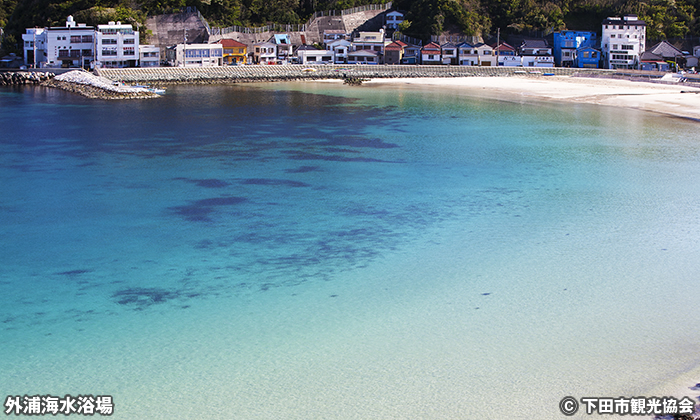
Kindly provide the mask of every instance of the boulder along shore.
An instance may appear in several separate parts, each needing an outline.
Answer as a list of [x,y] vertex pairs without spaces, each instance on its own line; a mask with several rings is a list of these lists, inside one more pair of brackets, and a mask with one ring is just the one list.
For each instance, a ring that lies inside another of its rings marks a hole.
[[52,79],[46,81],[41,84],[43,86],[60,89],[87,97],[93,99],[116,100],[119,99],[146,99],[159,97],[159,95],[151,92],[119,92],[107,90],[103,88],[73,82],[69,82]]
[[55,77],[55,73],[45,72],[36,72],[20,71],[16,72],[12,71],[7,71],[3,72],[0,72],[0,86],[38,84],[50,80]]

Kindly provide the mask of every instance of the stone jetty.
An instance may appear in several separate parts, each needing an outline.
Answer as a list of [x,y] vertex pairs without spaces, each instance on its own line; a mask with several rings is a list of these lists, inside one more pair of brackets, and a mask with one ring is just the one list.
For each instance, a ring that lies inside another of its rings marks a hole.
[[63,74],[43,83],[44,86],[53,87],[61,89],[95,99],[142,99],[159,97],[159,95],[150,91],[146,88],[129,86],[121,83],[116,83],[103,77],[97,76],[86,71],[76,70]]
[[5,71],[0,73],[0,86],[16,85],[37,84],[44,82],[51,79],[55,76],[53,73],[47,72],[14,71]]
[[540,77],[548,75],[587,76],[611,76],[615,74],[615,70],[556,68],[526,68],[492,67],[408,65],[244,65],[238,66],[184,68],[176,67],[114,69],[100,69],[97,74],[110,80],[128,83],[170,84],[225,83],[333,79],[419,78],[424,77],[446,77],[497,76],[502,77],[515,76]]

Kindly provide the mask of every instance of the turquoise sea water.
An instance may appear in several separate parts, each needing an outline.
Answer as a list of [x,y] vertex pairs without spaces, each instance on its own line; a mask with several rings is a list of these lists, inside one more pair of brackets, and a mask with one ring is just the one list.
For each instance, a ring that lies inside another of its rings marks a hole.
[[228,86],[175,86],[159,100],[98,102],[43,88],[0,89],[0,389],[5,395],[113,395],[117,419],[229,418],[234,419],[381,419],[562,418],[557,405],[563,396],[633,397],[700,365],[697,304],[700,269],[700,127],[698,123],[633,111],[576,104],[498,101],[466,91],[378,85],[350,87],[326,82]]

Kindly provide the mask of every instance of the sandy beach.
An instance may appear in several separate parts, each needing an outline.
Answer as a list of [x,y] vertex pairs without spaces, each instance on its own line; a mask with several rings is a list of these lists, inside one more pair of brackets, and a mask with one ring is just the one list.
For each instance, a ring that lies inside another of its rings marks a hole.
[[700,89],[679,84],[675,85],[649,82],[640,82],[616,79],[588,78],[565,76],[525,76],[521,77],[481,77],[433,78],[373,79],[366,84],[400,84],[454,88],[459,89],[480,90],[479,95],[503,100],[518,101],[536,99],[586,103],[642,110],[700,121]]

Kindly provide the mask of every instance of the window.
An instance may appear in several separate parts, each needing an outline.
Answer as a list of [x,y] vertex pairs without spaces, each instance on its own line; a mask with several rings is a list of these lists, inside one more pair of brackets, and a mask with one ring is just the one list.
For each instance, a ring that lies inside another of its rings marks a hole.
[[92,55],[92,50],[90,49],[83,49],[82,52],[82,56],[87,57],[91,57]]
[[84,43],[91,43],[93,42],[93,38],[92,35],[83,35],[81,38],[81,42]]
[[102,45],[115,45],[117,44],[117,40],[116,39],[112,39],[106,38],[108,39],[102,39]]
[[133,38],[126,38],[123,40],[123,44],[127,45],[131,45],[135,44],[135,39]]
[[586,51],[584,51],[583,54],[583,58],[590,58],[590,52]]
[[79,36],[70,36],[70,43],[81,43],[81,36],[77,35]]
[[612,47],[613,50],[617,50],[618,48],[618,44],[613,44]]
[[105,56],[117,56],[117,51],[116,49],[108,48],[103,48],[102,51],[102,55]]
[[621,45],[621,50],[633,50],[633,45]]
[[131,56],[135,55],[135,51],[134,47],[125,47],[123,50],[123,55],[127,56]]

